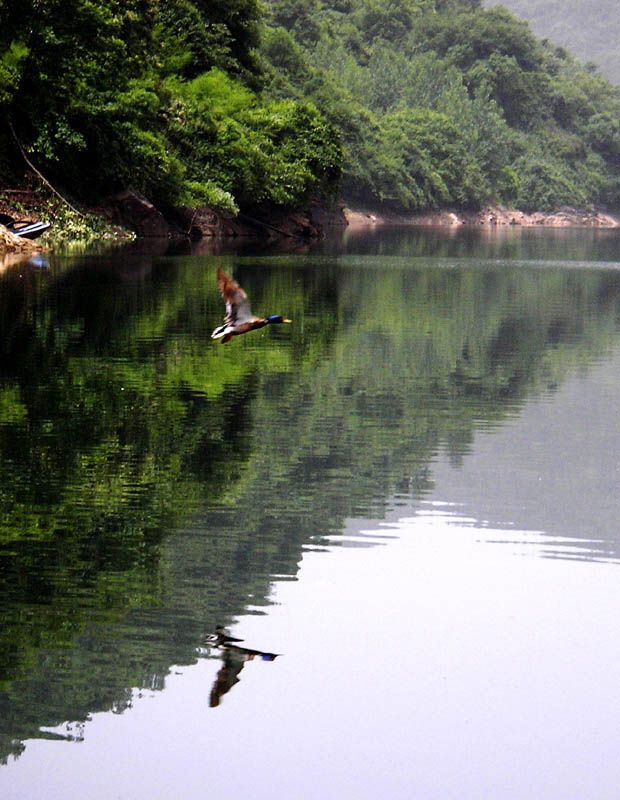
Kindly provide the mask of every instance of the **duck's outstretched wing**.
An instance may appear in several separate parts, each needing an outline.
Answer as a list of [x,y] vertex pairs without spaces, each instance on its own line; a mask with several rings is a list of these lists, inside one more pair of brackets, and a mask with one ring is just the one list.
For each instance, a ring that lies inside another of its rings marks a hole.
[[239,325],[254,320],[254,316],[251,309],[247,296],[243,289],[233,279],[218,268],[217,276],[219,289],[226,302],[226,309],[225,324],[230,325]]

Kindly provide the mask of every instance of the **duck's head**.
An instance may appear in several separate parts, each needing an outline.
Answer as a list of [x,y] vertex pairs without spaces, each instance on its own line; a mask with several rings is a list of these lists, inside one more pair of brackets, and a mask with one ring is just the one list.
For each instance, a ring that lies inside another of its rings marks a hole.
[[291,323],[291,320],[283,318],[281,315],[272,315],[267,318],[267,324],[284,323]]

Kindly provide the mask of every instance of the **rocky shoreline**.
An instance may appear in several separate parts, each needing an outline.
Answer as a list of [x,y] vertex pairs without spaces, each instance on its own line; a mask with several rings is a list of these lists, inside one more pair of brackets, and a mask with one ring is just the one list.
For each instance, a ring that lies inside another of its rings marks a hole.
[[[131,190],[116,195],[99,208],[91,209],[92,213],[120,231],[130,231],[139,238],[188,238],[192,240],[236,238],[252,238],[270,241],[288,238],[309,241],[321,238],[331,229],[348,227],[352,228],[387,225],[454,227],[462,226],[492,228],[509,227],[543,227],[560,228],[575,227],[608,229],[620,227],[620,217],[600,211],[563,207],[549,213],[538,212],[528,213],[519,210],[488,206],[478,211],[442,210],[410,215],[401,215],[352,207],[341,203],[329,209],[312,202],[304,209],[285,211],[273,208],[261,208],[252,213],[241,213],[235,217],[227,217],[209,208],[179,208],[168,211],[165,215],[146,198]],[[31,253],[45,248],[43,244],[19,238],[0,225],[0,253]],[[34,210],[25,216],[37,220],[38,214]]]
[[288,237],[309,240],[322,237],[329,228],[383,225],[440,226],[498,226],[620,228],[620,218],[601,211],[563,207],[551,212],[527,213],[519,210],[490,206],[475,212],[455,210],[443,210],[411,215],[398,215],[387,212],[353,208],[342,202],[329,210],[315,203],[302,210],[284,211],[275,208],[258,210],[252,213],[241,213],[234,218],[226,217],[208,208],[188,209],[176,209],[166,217],[147,200],[133,192],[126,192],[115,197],[107,212],[110,222],[130,228],[137,236],[187,236],[192,239],[238,237],[252,237],[266,239]]
[[490,206],[476,212],[471,212],[456,210],[443,210],[407,216],[387,214],[363,210],[345,208],[344,212],[348,225],[354,226],[393,225],[434,226],[507,227],[547,227],[560,228],[573,227],[596,228],[620,228],[620,218],[604,212],[579,209],[571,207],[563,207],[551,212],[538,212],[528,213],[518,210]]

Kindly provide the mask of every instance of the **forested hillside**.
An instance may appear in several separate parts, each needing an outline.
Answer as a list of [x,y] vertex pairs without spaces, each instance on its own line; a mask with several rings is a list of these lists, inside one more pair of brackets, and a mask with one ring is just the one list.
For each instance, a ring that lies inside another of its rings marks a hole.
[[527,209],[545,210],[560,204],[618,204],[620,200],[618,161],[620,150],[620,93],[603,79],[577,64],[568,53],[536,39],[527,26],[502,8],[484,10],[478,0],[267,0],[269,27],[263,38],[269,92],[276,96],[310,97],[342,132],[346,155],[344,186],[346,196],[412,210],[441,205],[475,206],[491,199]]
[[325,202],[337,197],[405,212],[446,206],[473,207],[492,201],[543,211],[562,204],[620,206],[620,91],[574,61],[568,52],[537,40],[526,25],[502,8],[483,10],[480,0],[256,0],[126,0],[35,0],[3,0],[0,17],[0,185],[21,180],[26,167],[20,147],[35,166],[68,195],[88,204],[131,185],[163,208],[179,205],[210,205],[221,210],[299,206],[312,198]]
[[600,69],[602,74],[615,84],[620,84],[620,19],[618,3],[614,0],[485,0],[485,7],[504,5],[518,16],[529,21],[534,32],[541,37],[548,37],[554,44],[564,46],[576,57],[585,62],[596,64]]

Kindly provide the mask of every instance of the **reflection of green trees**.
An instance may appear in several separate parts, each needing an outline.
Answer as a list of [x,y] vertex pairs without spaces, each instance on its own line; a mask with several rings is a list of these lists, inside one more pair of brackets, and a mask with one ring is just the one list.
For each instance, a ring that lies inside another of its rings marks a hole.
[[[3,356],[1,459],[9,459],[4,471],[4,496],[9,512],[0,522],[0,541],[26,536],[46,539],[67,527],[67,519],[85,530],[98,527],[97,518],[122,520],[122,526],[148,527],[145,509],[161,524],[162,511],[180,506],[186,514],[189,498],[203,493],[190,466],[202,452],[198,478],[209,478],[211,487],[230,483],[235,474],[243,430],[237,420],[251,398],[261,349],[265,350],[260,367],[268,372],[290,369],[291,358],[305,357],[299,347],[289,352],[263,338],[243,359],[232,349],[215,350],[208,337],[214,322],[223,315],[223,306],[215,288],[212,271],[205,270],[197,284],[187,287],[197,274],[190,267],[171,284],[130,285],[119,298],[119,284],[77,271],[35,297],[21,309]],[[303,319],[303,297],[292,299],[290,312]],[[266,282],[263,302],[275,302],[276,289]],[[135,498],[149,499],[136,505]],[[311,339],[310,353],[317,347]],[[183,485],[182,501],[177,489]]]
[[26,293],[15,275],[5,274],[3,298],[12,298],[3,315],[0,397],[0,466],[3,475],[0,526],[0,702],[8,726],[0,735],[35,736],[38,725],[83,718],[91,709],[124,705],[125,686],[160,684],[170,664],[191,660],[201,631],[252,605],[263,605],[273,575],[294,575],[305,543],[340,530],[346,516],[381,516],[388,496],[422,493],[429,482],[429,462],[442,443],[456,461],[465,453],[477,426],[497,424],[530,393],[555,387],[567,372],[609,349],[617,340],[620,282],[617,272],[469,266],[430,269],[422,259],[355,260],[333,259],[228,260],[258,310],[284,312],[295,320],[286,332],[267,330],[218,347],[208,337],[224,311],[208,259],[155,260],[150,277],[119,276],[103,261],[98,272],[90,264],[46,280],[39,275]]
[[[266,448],[290,453],[288,464],[277,464],[258,480],[269,485],[267,495],[276,510],[273,525],[281,518],[283,531],[292,521],[308,535],[339,529],[345,516],[380,514],[387,495],[408,481],[424,481],[429,460],[443,441],[458,460],[479,422],[494,423],[515,410],[528,393],[559,385],[566,371],[587,362],[592,352],[610,347],[616,335],[614,324],[620,286],[616,273],[511,271],[474,269],[416,270],[402,265],[392,271],[343,269],[339,272],[341,329],[327,360],[291,379],[286,404],[264,392],[256,401],[255,427],[265,431],[254,446],[246,475],[260,474],[250,465],[266,461]],[[286,442],[292,428],[296,431],[295,444]],[[255,481],[245,491],[257,491]],[[236,506],[244,505],[236,494]]]
[[[13,288],[21,282],[18,272],[5,276],[5,298],[13,297],[4,319],[0,408],[0,465],[3,474],[0,519],[0,587],[2,614],[0,678],[21,708],[19,684],[6,684],[29,674],[50,648],[68,647],[89,624],[120,624],[128,611],[160,605],[170,587],[161,585],[160,562],[163,531],[206,503],[216,505],[224,489],[239,478],[251,444],[252,404],[259,386],[259,365],[263,375],[291,371],[295,362],[317,358],[332,322],[320,332],[317,315],[304,309],[317,295],[317,309],[331,302],[319,299],[335,295],[323,276],[306,273],[276,281],[276,271],[262,270],[259,288],[246,281],[257,307],[277,303],[305,327],[308,343],[299,336],[285,349],[276,335],[256,335],[248,347],[218,348],[209,339],[213,325],[223,316],[223,304],[215,286],[214,271],[202,262],[187,260],[176,271],[172,261],[155,264],[152,279],[125,282],[103,266],[99,273],[90,264],[47,282],[39,280],[25,296]],[[165,673],[169,660],[153,662],[151,647],[137,648],[134,641],[122,670],[114,647],[112,660],[103,660],[113,678],[114,692],[93,690],[87,671],[63,683],[66,693],[54,688],[54,699],[38,697],[48,719],[61,719],[71,705],[59,699],[77,693],[82,719],[88,708],[112,703],[119,686],[145,683],[144,662],[148,660],[147,683],[154,672]],[[222,592],[224,609],[239,608],[246,595]],[[212,584],[228,557],[215,548]],[[81,670],[72,657],[64,657],[61,673]],[[254,588],[265,593],[264,580]]]

